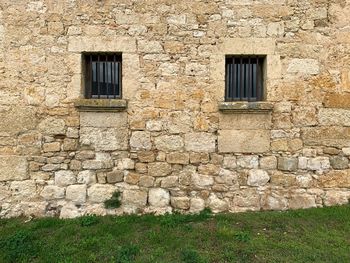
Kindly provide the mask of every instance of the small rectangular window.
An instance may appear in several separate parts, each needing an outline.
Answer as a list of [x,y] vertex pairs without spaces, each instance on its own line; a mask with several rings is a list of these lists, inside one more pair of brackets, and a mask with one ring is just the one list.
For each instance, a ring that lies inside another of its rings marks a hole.
[[226,80],[225,99],[227,101],[259,101],[263,100],[264,93],[263,88],[263,72],[264,56],[226,56],[226,67],[225,82]]
[[84,54],[85,66],[85,97],[93,99],[114,99],[121,98],[122,94],[122,58],[121,54],[107,54],[102,53],[98,54]]

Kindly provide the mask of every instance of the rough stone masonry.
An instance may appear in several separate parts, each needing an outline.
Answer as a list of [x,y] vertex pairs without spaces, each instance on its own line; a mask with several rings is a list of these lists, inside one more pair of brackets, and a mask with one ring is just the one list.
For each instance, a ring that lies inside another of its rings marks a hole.
[[[350,2],[346,0],[157,0],[142,1],[136,0],[59,0],[0,0],[0,217],[29,216],[48,216],[73,217],[89,214],[160,213],[175,211],[194,213],[208,207],[215,212],[233,212],[265,210],[281,210],[327,206],[348,203],[350,196]],[[83,52],[117,52],[122,54],[123,74],[123,99],[115,102],[119,111],[109,111],[109,105],[84,111],[84,93],[82,56]],[[225,79],[225,55],[266,55],[264,69],[265,101],[258,103],[229,103],[224,101]],[[103,204],[116,190],[121,192],[122,206],[117,209],[105,209]]]

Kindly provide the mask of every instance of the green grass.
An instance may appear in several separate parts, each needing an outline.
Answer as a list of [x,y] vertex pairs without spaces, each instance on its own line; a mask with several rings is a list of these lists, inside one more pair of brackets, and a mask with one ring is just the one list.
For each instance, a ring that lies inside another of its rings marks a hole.
[[198,215],[182,215],[178,214],[162,216],[147,215],[143,216],[104,217],[90,216],[69,220],[61,220],[54,218],[39,219],[26,223],[23,218],[0,220],[0,262],[110,262],[126,263],[131,262],[153,263],[174,262],[194,263],[215,262],[350,262],[350,206],[282,212],[266,212],[212,215],[209,211],[205,211]]

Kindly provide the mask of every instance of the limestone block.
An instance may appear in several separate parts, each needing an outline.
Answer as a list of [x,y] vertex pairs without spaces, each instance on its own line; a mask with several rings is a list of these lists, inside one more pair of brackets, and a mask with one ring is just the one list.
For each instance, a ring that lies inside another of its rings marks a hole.
[[338,94],[340,93],[331,93],[326,95],[323,102],[325,107],[328,108],[342,108],[347,109],[345,108],[350,108],[350,94],[346,93]]
[[252,130],[259,129],[257,130],[264,129],[270,129],[272,124],[271,121],[271,114],[220,114],[219,117],[219,129],[224,130],[232,130],[230,129],[239,130],[243,130],[248,129],[246,130],[254,129]]
[[66,203],[68,204],[63,205],[62,209],[61,207],[60,218],[64,219],[75,218],[81,216],[82,214],[80,210],[75,204],[71,203]]
[[215,182],[221,184],[225,184],[223,185],[229,186],[236,185],[238,182],[238,175],[236,172],[224,169],[220,169],[219,175],[215,177]]
[[41,193],[41,195],[45,200],[49,200],[60,199],[64,198],[65,194],[65,188],[53,185],[49,185],[44,187]]
[[333,169],[345,169],[349,168],[349,159],[345,157],[339,156],[332,156],[334,157],[330,157],[330,163]]
[[134,190],[124,190],[123,194],[122,195],[122,204],[125,206],[131,206],[139,209],[145,207],[147,203],[147,196],[148,196],[146,191]]
[[215,148],[216,136],[212,134],[208,133],[189,133],[185,134],[185,147],[186,151],[201,152],[215,152]]
[[85,203],[86,199],[87,190],[87,186],[85,185],[71,185],[66,188],[66,199],[69,200],[70,200],[77,204],[81,204]]
[[124,181],[129,184],[132,185],[137,185],[139,183],[140,175],[140,174],[134,172],[128,171],[125,174]]
[[316,207],[316,204],[315,197],[311,195],[303,194],[294,194],[296,195],[292,195],[289,201],[289,208],[292,209],[304,209],[309,208]]
[[[19,106],[17,107],[11,107],[11,109],[7,111],[3,110],[0,111],[0,118],[2,121],[0,127],[0,132],[5,132],[11,134],[16,134],[25,131],[35,129],[38,121],[35,112],[34,108],[28,107]],[[7,104],[8,98],[6,96],[6,102],[1,102],[1,105]],[[0,98],[1,100],[1,95]]]
[[254,155],[252,156],[238,156],[237,159],[237,166],[240,168],[253,169],[258,168],[259,162],[258,156]]
[[148,166],[148,174],[149,176],[160,177],[169,175],[171,172],[172,171],[171,166],[170,164],[163,162],[157,162],[153,163],[150,163]]
[[271,185],[276,186],[291,187],[295,185],[296,183],[296,178],[294,174],[287,174],[280,171],[274,171],[276,172],[272,172],[270,181]]
[[328,206],[341,205],[345,205],[349,203],[350,197],[350,191],[346,191],[330,190],[331,191],[327,191],[324,197],[324,205]]
[[98,152],[97,154],[96,152],[95,159],[93,160],[87,160],[82,163],[82,168],[85,169],[90,170],[105,169],[112,168],[113,166],[113,161],[110,154],[108,153],[102,153]]
[[226,168],[231,169],[235,169],[237,166],[237,160],[235,156],[225,156],[223,162],[223,167]]
[[176,176],[166,176],[168,177],[164,177],[161,181],[161,187],[164,188],[170,188],[177,187],[179,183],[178,182],[178,177]]
[[256,210],[260,208],[260,197],[258,193],[255,189],[244,189],[242,190],[241,190],[234,196],[233,201],[233,206],[235,206],[231,209],[234,211],[239,211]]
[[126,127],[122,128],[105,128],[85,127],[81,127],[80,132],[80,143],[83,145],[90,145],[94,147],[96,151],[105,151],[122,150],[126,150],[128,147],[128,132]]
[[350,146],[350,127],[328,126],[323,127],[312,127],[302,128],[302,138],[305,146],[316,146],[321,145],[325,146],[340,147],[338,148]]
[[43,151],[46,152],[56,152],[60,151],[61,147],[59,142],[53,142],[51,143],[44,143],[43,146]]
[[190,212],[193,213],[198,213],[202,211],[203,209],[204,211],[205,205],[205,201],[202,199],[198,197],[194,197],[196,198],[191,198],[190,201]]
[[106,178],[108,183],[113,183],[122,182],[124,179],[124,174],[122,170],[114,169],[112,170],[114,171],[109,172],[106,174]]
[[288,200],[282,195],[280,195],[276,193],[272,193],[270,194],[266,194],[266,195],[262,197],[262,206],[264,210],[286,210],[288,206]]
[[218,146],[219,152],[224,153],[236,152],[239,153],[261,153],[269,151],[270,147],[270,131],[266,130],[219,130],[218,142]]
[[331,125],[338,126],[350,126],[350,110],[346,109],[334,109],[322,108],[319,110],[318,117],[320,125],[329,126],[333,126]]
[[23,181],[12,181],[10,185],[10,189],[12,193],[12,196],[20,200],[27,200],[33,198],[37,196],[36,187],[35,181],[31,180],[25,180]]
[[289,64],[287,70],[288,73],[299,73],[304,75],[305,74],[315,75],[319,74],[320,70],[318,61],[314,59],[292,59]]
[[274,156],[268,156],[260,158],[260,168],[264,170],[273,170],[277,168],[277,158]]
[[169,153],[167,156],[167,162],[173,164],[188,164],[189,162],[189,154],[187,153],[173,152],[175,153]]
[[152,146],[150,135],[150,132],[146,131],[134,131],[131,136],[130,141],[130,146],[132,150],[149,150],[153,147]]
[[55,185],[65,187],[63,186],[67,186],[76,183],[76,178],[75,174],[71,171],[67,170],[63,170],[55,172]]
[[154,177],[150,176],[141,176],[139,182],[139,186],[142,187],[152,187],[154,184]]
[[122,128],[126,126],[127,126],[127,113],[125,112],[80,112],[80,125],[83,127],[89,127],[110,128]]
[[211,209],[213,213],[217,213],[227,211],[229,207],[227,201],[220,199],[214,194],[213,193],[209,195],[208,201],[208,205],[210,209]]
[[104,184],[94,184],[88,188],[88,199],[90,202],[97,203],[101,203],[110,198],[111,198],[112,194],[116,191],[116,187],[112,185]]
[[28,167],[28,165],[27,161],[25,157],[8,155],[10,156],[0,156],[0,181],[1,181],[24,180],[29,178],[29,175],[27,171]]
[[263,186],[267,184],[269,182],[270,178],[270,177],[266,171],[257,169],[253,169],[248,172],[248,177],[247,184],[250,186]]
[[319,177],[319,182],[321,187],[334,188],[349,188],[350,186],[350,169],[345,169],[347,170],[333,170]]
[[171,197],[171,204],[175,209],[179,209],[186,210],[190,208],[190,201],[189,197]]
[[278,160],[278,169],[285,171],[296,171],[298,168],[298,159],[294,157],[279,157]]
[[201,189],[210,187],[211,186],[214,184],[214,180],[212,176],[207,175],[196,174],[196,173],[191,175],[191,181],[194,187],[197,188]]
[[165,136],[160,136],[155,138],[155,145],[157,149],[165,152],[174,151],[178,151],[183,149],[184,144],[183,139],[181,136],[177,135],[163,135]]
[[43,133],[49,135],[60,135],[65,134],[66,131],[65,122],[63,119],[60,119],[52,117],[48,117],[40,122],[38,126],[39,130]]
[[307,168],[311,170],[319,171],[326,170],[330,168],[330,162],[328,157],[315,157],[317,158],[312,158],[308,159],[308,161]]
[[166,190],[161,188],[153,188],[149,190],[149,194],[148,201],[151,206],[158,207],[164,207],[169,205],[170,200],[170,196],[169,191]]

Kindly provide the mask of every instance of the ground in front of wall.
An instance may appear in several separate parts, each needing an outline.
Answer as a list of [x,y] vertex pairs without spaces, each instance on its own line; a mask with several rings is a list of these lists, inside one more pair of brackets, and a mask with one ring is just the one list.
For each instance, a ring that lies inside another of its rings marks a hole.
[[55,218],[38,219],[27,222],[23,219],[0,219],[0,262],[143,262],[183,262],[187,263],[204,262],[350,262],[350,205],[339,207],[333,207],[281,212],[263,212],[213,215],[207,210],[198,215],[175,215],[155,216],[150,215],[138,216],[106,217],[88,216],[76,219],[62,220]]

